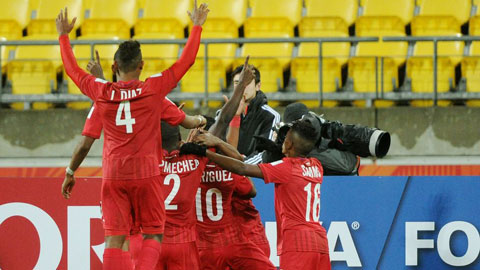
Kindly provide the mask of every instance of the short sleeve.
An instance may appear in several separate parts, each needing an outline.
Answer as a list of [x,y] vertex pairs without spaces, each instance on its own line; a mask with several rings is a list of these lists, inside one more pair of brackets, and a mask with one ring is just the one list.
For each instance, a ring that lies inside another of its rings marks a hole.
[[270,163],[263,163],[258,165],[261,170],[264,177],[265,183],[281,183],[288,182],[291,172],[292,166],[288,159],[284,158],[284,159]]
[[146,79],[145,83],[150,89],[156,91],[159,96],[162,100],[166,97],[171,90],[176,87],[177,83],[173,72],[169,69],[168,69],[164,71],[163,72],[152,75]]
[[252,184],[250,181],[247,177],[238,175],[234,175],[235,186],[234,187],[234,191],[236,194],[241,196],[246,195],[250,193],[253,187],[252,188]]
[[87,117],[82,134],[83,136],[87,136],[95,139],[99,139],[100,138],[103,126],[101,120],[98,109],[97,108],[94,104],[90,110]]
[[177,107],[171,100],[166,97],[165,98],[161,103],[162,108],[161,119],[169,124],[173,126],[176,126],[183,122],[186,116],[184,112]]

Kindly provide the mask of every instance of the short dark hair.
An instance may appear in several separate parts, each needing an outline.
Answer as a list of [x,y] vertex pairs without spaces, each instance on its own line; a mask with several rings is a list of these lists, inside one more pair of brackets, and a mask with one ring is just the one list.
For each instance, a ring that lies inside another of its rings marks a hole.
[[305,156],[313,150],[315,146],[317,140],[318,134],[311,122],[303,120],[298,120],[293,122],[290,131],[296,134],[300,139],[300,141],[294,141],[294,146],[297,153]]
[[215,123],[215,119],[214,118],[207,115],[203,115],[207,121],[205,128],[205,130],[209,130],[211,126]]
[[164,121],[161,121],[161,126],[162,144],[162,148],[163,148],[169,151],[175,150],[178,146],[179,141],[181,140],[181,136],[180,131],[178,126],[173,126]]
[[119,69],[123,72],[130,72],[135,70],[138,66],[142,60],[142,55],[139,42],[135,40],[129,40],[121,43],[114,56],[114,59],[118,64]]
[[[255,74],[255,84],[258,84],[260,82],[261,78],[260,71],[255,67],[253,67]],[[240,74],[243,68],[243,65],[240,65],[233,70],[232,75],[232,81],[235,76],[235,75]]]

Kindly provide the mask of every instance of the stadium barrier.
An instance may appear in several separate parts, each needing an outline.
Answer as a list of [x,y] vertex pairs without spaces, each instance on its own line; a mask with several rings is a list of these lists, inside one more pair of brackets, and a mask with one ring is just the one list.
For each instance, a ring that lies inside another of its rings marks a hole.
[[[324,93],[323,89],[322,44],[332,42],[350,42],[354,44],[361,42],[373,42],[378,41],[379,37],[332,37],[310,38],[248,38],[226,39],[202,39],[201,42],[204,46],[205,89],[204,93],[185,93],[173,92],[168,96],[174,100],[202,100],[205,107],[208,100],[223,100],[222,93],[208,93],[208,45],[231,43],[239,44],[252,43],[291,43],[316,42],[320,45],[318,58],[319,62],[319,82],[318,93],[277,92],[268,94],[270,100],[318,100],[321,107],[325,100],[349,101],[358,100],[367,100],[367,106],[371,106],[373,100],[381,99],[394,101],[411,100],[433,100],[436,106],[438,100],[455,100],[480,99],[480,92],[469,92],[461,91],[455,92],[437,93],[437,62],[438,56],[437,43],[445,41],[480,41],[480,36],[457,37],[447,36],[420,36],[418,37],[383,37],[383,42],[408,41],[413,43],[419,41],[430,41],[434,43],[434,51],[433,55],[434,65],[433,75],[434,79],[434,88],[432,93],[417,93],[397,91],[389,92],[384,92],[384,78],[383,69],[384,57],[375,56],[375,77],[376,83],[375,92],[366,93],[344,92]],[[64,90],[57,94],[33,95],[14,95],[6,93],[8,89],[2,87],[2,76],[0,76],[0,103],[24,102],[28,103],[38,101],[57,103],[61,103],[73,101],[90,101],[84,95],[67,94]],[[0,41],[0,47],[5,46],[58,45],[58,41],[53,40],[35,41]],[[94,59],[94,46],[102,44],[118,44],[125,40],[72,40],[71,45],[91,45],[91,59]],[[143,44],[185,44],[188,39],[137,39]],[[377,65],[380,60],[381,67],[380,74]],[[382,84],[379,88],[379,79]],[[2,61],[0,55],[0,67]]]
[[[433,270],[452,269],[479,269],[480,237],[480,218],[477,214],[480,210],[480,176],[464,177],[326,177],[322,186],[320,221],[327,230],[333,270],[356,269],[402,270],[406,269]],[[101,260],[104,246],[99,201],[101,182],[99,178],[78,178],[71,200],[64,200],[60,193],[62,178],[14,178],[2,177],[0,181],[0,269],[73,270],[101,269]],[[271,260],[278,266],[276,252],[276,228],[273,195],[273,185],[266,185],[259,179],[254,179],[257,189],[257,197],[253,200],[261,214],[271,246]]]

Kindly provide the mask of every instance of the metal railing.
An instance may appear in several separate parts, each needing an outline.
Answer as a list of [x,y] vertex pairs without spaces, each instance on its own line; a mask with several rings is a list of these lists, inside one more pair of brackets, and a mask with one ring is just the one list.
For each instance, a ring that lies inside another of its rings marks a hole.
[[[319,44],[318,58],[319,64],[319,80],[318,93],[306,93],[280,92],[268,94],[270,100],[318,100],[321,107],[324,100],[358,100],[362,99],[371,100],[375,99],[396,100],[423,99],[432,99],[436,105],[438,99],[480,99],[480,93],[474,93],[460,92],[438,93],[437,79],[438,75],[437,67],[438,55],[438,42],[447,41],[480,41],[480,37],[456,37],[449,36],[445,37],[383,37],[382,41],[389,42],[408,41],[406,42],[429,41],[434,43],[433,59],[434,63],[434,89],[433,93],[384,92],[383,60],[381,56],[381,74],[379,78],[377,61],[379,57],[375,57],[376,75],[376,88],[374,93],[339,92],[331,93],[324,93],[323,84],[323,43],[338,42],[346,42],[353,43],[378,41],[379,37],[333,37],[311,38],[248,38],[226,39],[202,39],[201,42],[204,46],[204,90],[204,94],[172,92],[169,96],[173,99],[188,99],[203,100],[206,105],[208,100],[222,100],[222,93],[208,93],[208,64],[209,60],[208,51],[208,45],[216,44],[277,43],[294,43],[313,42]],[[0,76],[0,103],[44,101],[48,102],[89,101],[87,97],[81,95],[69,94],[21,95],[4,94],[2,90],[2,76]],[[72,40],[71,45],[90,45],[91,59],[94,59],[95,45],[118,44],[125,40]],[[57,45],[59,41],[53,40],[31,41],[0,41],[0,47],[5,46]],[[139,39],[140,44],[185,44],[188,39]],[[381,80],[381,90],[378,89],[378,79]],[[2,64],[1,53],[0,55],[0,67]]]

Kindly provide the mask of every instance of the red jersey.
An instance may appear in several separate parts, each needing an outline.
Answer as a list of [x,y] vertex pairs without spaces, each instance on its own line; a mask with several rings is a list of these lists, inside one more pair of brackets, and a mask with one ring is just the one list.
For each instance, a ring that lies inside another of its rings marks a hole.
[[[292,158],[286,157],[279,161],[258,165],[263,173],[265,183],[275,183],[275,209],[277,224],[277,255],[290,251],[313,252],[328,253],[328,243],[326,235],[326,231],[321,225],[319,221],[320,211],[320,189],[323,178],[323,169],[319,161],[314,158]],[[297,240],[302,238],[302,242]]]
[[207,165],[202,177],[201,183],[196,195],[197,234],[197,244],[198,248],[218,247],[230,245],[234,243],[247,241],[245,237],[234,220],[231,207],[231,200],[234,189],[236,189],[239,195],[247,195],[252,190],[252,185],[248,178],[235,174],[223,169],[215,164],[211,163]]
[[200,184],[201,178],[209,158],[192,155],[184,155],[180,156],[178,150],[169,153],[164,150],[164,160],[160,166],[162,175],[164,179],[163,184],[163,193],[165,197],[166,220],[163,243],[184,243],[196,241],[196,232],[195,227],[196,223],[195,206],[195,195]]
[[258,245],[263,245],[269,243],[267,238],[263,224],[262,224],[260,215],[258,211],[255,207],[251,199],[247,199],[239,198],[235,191],[232,197],[232,210],[236,223],[239,224],[242,231],[248,238],[249,240]]
[[96,78],[79,68],[70,45],[68,35],[63,35],[59,37],[62,59],[66,72],[83,93],[94,101],[101,117],[104,130],[103,173],[103,179],[140,179],[155,176],[160,174],[157,152],[161,148],[159,144],[160,132],[160,117],[161,108],[158,104],[175,86],[188,69],[194,62],[200,41],[201,27],[195,25],[180,59],[166,71],[151,76],[144,82],[137,80],[113,83]]
[[[186,116],[184,112],[177,107],[171,100],[166,97],[161,103],[161,119],[169,124],[174,126],[178,125],[183,122]],[[97,109],[95,111],[95,103],[91,108],[87,116],[82,133],[83,136],[87,136],[95,139],[99,139],[101,135],[102,128],[102,121]]]

